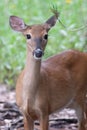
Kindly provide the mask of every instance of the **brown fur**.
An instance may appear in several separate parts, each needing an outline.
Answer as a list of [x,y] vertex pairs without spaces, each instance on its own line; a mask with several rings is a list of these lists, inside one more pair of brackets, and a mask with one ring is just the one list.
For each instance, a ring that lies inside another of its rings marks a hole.
[[[13,16],[10,19],[10,24],[13,29],[19,31],[20,29],[22,33],[26,36],[26,34],[31,34],[32,38],[28,40],[27,41],[27,55],[26,64],[24,69],[21,73],[18,79],[16,87],[16,95],[17,103],[24,115],[24,126],[25,130],[33,130],[34,126],[34,120],[38,119],[40,122],[40,126],[41,130],[48,130],[48,115],[58,110],[60,110],[66,107],[69,107],[75,109],[79,122],[79,130],[86,130],[86,126],[85,128],[87,117],[86,106],[85,99],[86,101],[87,85],[87,55],[86,53],[82,53],[78,51],[72,50],[66,51],[51,57],[44,61],[34,59],[33,54],[32,54],[35,49],[37,46],[36,42],[36,38],[40,39],[41,43],[40,44],[41,50],[42,48],[43,52],[46,46],[47,40],[44,39],[43,36],[48,33],[48,28],[55,24],[55,17],[51,17],[51,22],[50,19],[45,24],[39,25],[30,26],[26,26],[20,18]],[[20,21],[23,26],[21,27],[19,24]],[[85,112],[85,117],[84,115]]]

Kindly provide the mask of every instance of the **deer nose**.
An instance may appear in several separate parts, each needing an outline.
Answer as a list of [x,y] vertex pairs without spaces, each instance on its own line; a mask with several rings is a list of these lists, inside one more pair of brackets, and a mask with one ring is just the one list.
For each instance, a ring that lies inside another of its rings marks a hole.
[[38,48],[34,50],[33,54],[35,59],[41,59],[43,55],[43,51],[39,48]]

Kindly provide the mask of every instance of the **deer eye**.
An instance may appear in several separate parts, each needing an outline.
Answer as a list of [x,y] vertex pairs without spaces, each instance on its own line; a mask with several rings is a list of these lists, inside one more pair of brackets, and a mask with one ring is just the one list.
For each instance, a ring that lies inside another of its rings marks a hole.
[[48,38],[48,34],[45,34],[44,37],[45,40],[49,39]]
[[27,34],[26,37],[27,39],[31,39],[31,35],[29,34]]

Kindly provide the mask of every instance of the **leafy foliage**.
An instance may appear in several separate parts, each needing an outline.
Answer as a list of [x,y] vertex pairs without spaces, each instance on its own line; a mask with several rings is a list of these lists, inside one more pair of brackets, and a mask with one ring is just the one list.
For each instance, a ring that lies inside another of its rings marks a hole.
[[[1,14],[0,19],[0,82],[4,82],[12,86],[15,86],[16,78],[17,80],[17,75],[19,74],[25,63],[26,53],[26,42],[19,32],[19,34],[12,31],[9,25],[9,17],[10,15],[14,15],[19,16],[24,19],[25,23],[30,24],[42,23],[49,18],[52,14],[50,8],[50,6],[55,5],[60,13],[60,17],[59,21],[63,21],[62,22],[65,26],[65,27],[60,24],[60,22],[57,22],[57,23],[53,29],[49,32],[49,39],[47,47],[45,53],[45,57],[43,58],[46,58],[56,53],[69,49],[77,49],[81,51],[86,51],[87,45],[87,17],[87,13],[86,0],[76,0],[78,1],[70,0],[60,0],[62,1],[54,0],[55,1],[49,0],[44,1],[38,0],[33,0],[35,1],[29,0],[25,0],[27,1],[21,0],[5,0],[0,2],[0,10]],[[82,27],[84,28],[79,28]]]

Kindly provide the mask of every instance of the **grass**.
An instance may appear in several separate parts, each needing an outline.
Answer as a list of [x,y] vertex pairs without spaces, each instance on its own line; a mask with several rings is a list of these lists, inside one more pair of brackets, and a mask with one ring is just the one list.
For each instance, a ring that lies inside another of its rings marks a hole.
[[0,5],[0,14],[1,12],[0,19],[0,82],[3,83],[3,82],[8,84],[12,86],[15,86],[15,84],[17,76],[23,67],[24,67],[26,54],[26,42],[23,36],[19,33],[12,31],[9,25],[9,16],[11,15],[15,15],[20,17],[24,19],[24,21],[28,24],[33,24],[42,23],[46,21],[52,14],[50,8],[52,5],[56,5],[60,13],[60,19],[63,23],[65,26],[64,28],[58,21],[54,28],[53,27],[49,33],[49,39],[44,58],[46,58],[52,55],[68,49],[77,49],[81,51],[86,51],[87,45],[87,13],[86,0],[76,0],[78,1],[72,0],[60,0],[62,1],[57,0],[51,1],[53,0],[43,0],[45,1],[37,0],[33,0],[35,1],[29,0],[1,0]]

